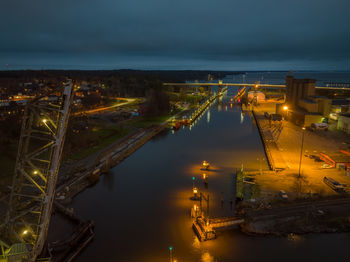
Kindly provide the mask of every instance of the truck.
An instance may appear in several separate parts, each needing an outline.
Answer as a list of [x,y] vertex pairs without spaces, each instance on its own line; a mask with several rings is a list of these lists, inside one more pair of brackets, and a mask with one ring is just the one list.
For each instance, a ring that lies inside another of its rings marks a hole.
[[325,181],[323,182],[334,190],[338,192],[343,192],[344,190],[344,185],[341,184],[333,179],[328,177],[324,177],[323,181]]

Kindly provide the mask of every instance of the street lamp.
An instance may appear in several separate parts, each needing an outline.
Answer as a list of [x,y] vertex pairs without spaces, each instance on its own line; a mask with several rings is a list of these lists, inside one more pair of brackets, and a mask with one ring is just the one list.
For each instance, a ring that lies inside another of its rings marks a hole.
[[303,145],[304,141],[304,137],[305,129],[307,128],[303,127],[302,128],[302,137],[301,148],[300,155],[299,168],[299,172],[298,177],[300,178],[301,165],[302,159]]
[[283,109],[285,113],[284,112],[284,117],[285,119],[288,115],[288,109],[289,109],[287,105],[286,104],[283,108]]
[[169,248],[170,258],[170,262],[173,262],[173,253],[172,250],[173,252],[173,248],[171,245]]

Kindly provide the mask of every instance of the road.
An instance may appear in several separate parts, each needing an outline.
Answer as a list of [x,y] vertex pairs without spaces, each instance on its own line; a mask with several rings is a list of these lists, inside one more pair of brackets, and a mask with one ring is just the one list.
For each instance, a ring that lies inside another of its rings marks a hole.
[[103,107],[101,107],[93,109],[83,111],[74,113],[73,115],[76,116],[90,114],[94,114],[102,111],[106,111],[119,107],[127,105],[132,103],[136,101],[138,99],[136,98],[114,98],[120,100],[122,100],[126,101],[124,102],[117,103],[111,106]]
[[269,209],[260,210],[248,212],[247,215],[255,220],[273,219],[275,218],[289,216],[293,216],[299,213],[304,213],[311,210],[317,211],[316,210],[328,211],[326,212],[332,211],[332,213],[339,212],[350,212],[350,200],[349,196],[344,198],[313,201],[303,202],[299,203],[295,203],[280,207]]

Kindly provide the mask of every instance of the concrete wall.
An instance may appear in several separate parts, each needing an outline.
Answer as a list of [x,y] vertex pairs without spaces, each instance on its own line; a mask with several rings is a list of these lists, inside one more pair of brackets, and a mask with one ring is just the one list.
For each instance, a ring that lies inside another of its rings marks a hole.
[[338,120],[337,129],[341,130],[349,134],[350,134],[350,117],[340,116],[339,116]]
[[329,117],[330,111],[331,113],[332,100],[327,98],[317,98],[316,100],[318,104],[318,113],[322,114],[325,117]]
[[323,116],[321,115],[305,115],[304,125],[305,127],[310,126],[311,126],[312,123],[322,123]]
[[309,101],[301,100],[299,102],[299,106],[304,109],[308,112],[314,113],[318,113],[318,109],[319,109],[318,105],[319,104],[313,101]]

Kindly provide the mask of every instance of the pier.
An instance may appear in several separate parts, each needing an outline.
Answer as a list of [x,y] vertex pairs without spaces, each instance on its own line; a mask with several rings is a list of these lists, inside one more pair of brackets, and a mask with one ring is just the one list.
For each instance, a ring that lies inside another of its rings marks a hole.
[[[200,193],[200,206],[194,205],[191,209],[191,216],[193,219],[192,228],[195,233],[200,241],[206,241],[211,240],[217,238],[217,234],[216,231],[222,231],[231,229],[236,227],[243,223],[244,223],[244,218],[240,216],[223,217],[213,218],[209,218],[209,196],[205,196],[204,194]],[[206,210],[205,213],[202,209],[202,200],[206,201]]]
[[215,94],[210,97],[197,109],[194,112],[191,116],[190,120],[190,124],[191,124],[207,109],[215,99],[221,96],[227,91],[227,87],[224,88],[216,94]]
[[267,122],[268,122],[262,114],[253,109],[252,113],[257,124],[257,125],[259,132],[264,148],[266,156],[270,169],[275,171],[279,170],[283,170],[287,167],[285,162],[281,155],[278,147],[275,140],[275,136],[277,139],[279,135],[281,131],[282,130],[276,131],[273,130],[271,133],[271,129],[267,127]]

